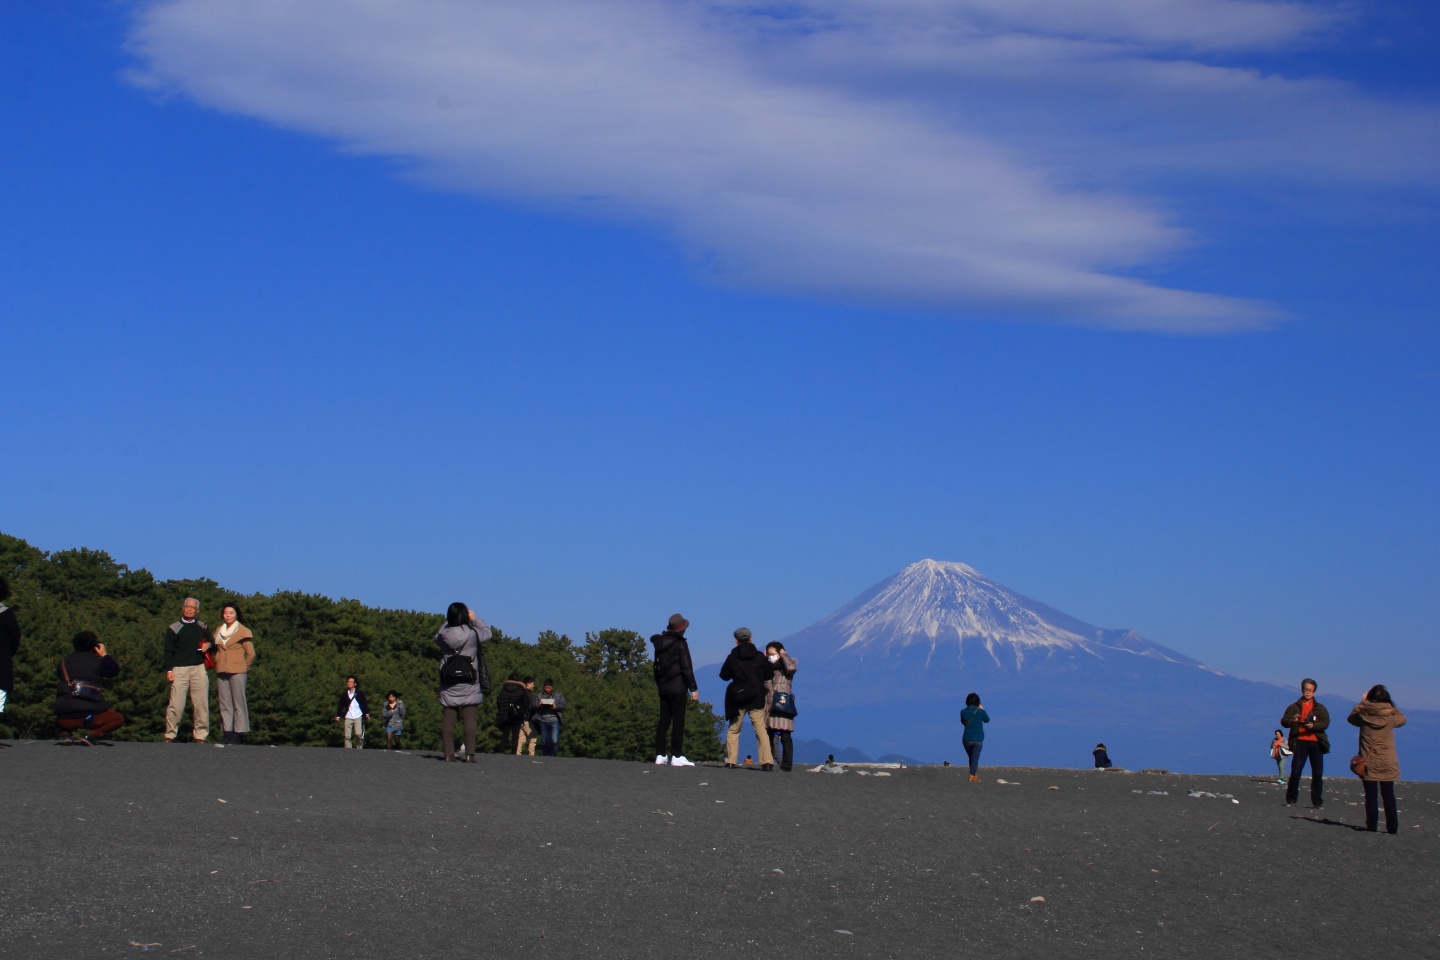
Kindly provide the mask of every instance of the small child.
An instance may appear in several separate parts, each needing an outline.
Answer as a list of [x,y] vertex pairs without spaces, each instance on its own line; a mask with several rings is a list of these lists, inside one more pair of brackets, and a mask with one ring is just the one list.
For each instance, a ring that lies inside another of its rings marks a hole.
[[1271,746],[1271,757],[1277,763],[1277,783],[1287,783],[1284,774],[1284,764],[1285,758],[1291,756],[1292,752],[1288,747],[1282,730],[1276,729],[1274,735]]
[[382,712],[387,750],[394,750],[398,745],[398,741],[403,732],[403,724],[406,713],[406,708],[397,691],[392,690],[388,693]]

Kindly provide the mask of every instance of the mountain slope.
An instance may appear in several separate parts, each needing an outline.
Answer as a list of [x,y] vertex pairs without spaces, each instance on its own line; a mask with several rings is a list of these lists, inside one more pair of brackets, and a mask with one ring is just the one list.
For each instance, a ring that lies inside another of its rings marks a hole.
[[[984,759],[997,763],[1071,766],[1088,765],[1094,744],[1104,741],[1118,762],[1130,768],[1159,767],[1196,772],[1272,772],[1265,750],[1284,707],[1297,697],[1293,690],[1231,677],[1129,630],[1096,627],[1007,589],[964,564],[922,560],[882,582],[817,623],[782,640],[801,665],[795,688],[802,715],[797,725],[803,735],[853,747],[872,755],[899,753],[935,761],[960,759],[958,713],[968,692],[979,692],[991,717]],[[1412,710],[1410,725],[1399,736],[1405,776],[1440,779],[1435,733],[1440,733],[1440,713]],[[1353,700],[1322,694],[1334,713],[1332,775],[1349,774],[1340,755],[1349,758],[1352,732],[1344,723]]]

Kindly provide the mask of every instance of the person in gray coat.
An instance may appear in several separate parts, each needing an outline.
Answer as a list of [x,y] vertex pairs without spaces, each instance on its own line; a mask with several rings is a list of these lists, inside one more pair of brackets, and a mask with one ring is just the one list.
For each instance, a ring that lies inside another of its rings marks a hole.
[[[490,682],[481,645],[491,638],[492,630],[463,603],[457,602],[449,605],[445,624],[433,638],[441,652],[441,684],[439,690],[439,701],[442,708],[442,743],[445,762],[456,762],[454,735],[457,712],[462,716],[464,727],[464,761],[476,763],[476,716],[478,707],[489,690]],[[453,675],[453,667],[464,667],[467,662],[470,669],[458,680]]]

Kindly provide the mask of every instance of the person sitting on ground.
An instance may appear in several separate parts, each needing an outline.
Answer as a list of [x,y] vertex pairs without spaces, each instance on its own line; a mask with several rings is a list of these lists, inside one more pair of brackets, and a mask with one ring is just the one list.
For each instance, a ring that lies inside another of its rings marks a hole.
[[74,652],[63,659],[56,669],[57,695],[53,708],[56,716],[62,744],[92,745],[92,740],[106,737],[124,724],[124,717],[110,708],[104,697],[104,680],[118,675],[120,668],[93,631],[78,632],[72,640]]
[[1270,752],[1271,758],[1277,763],[1277,782],[1282,784],[1286,782],[1284,771],[1285,759],[1291,755],[1283,730],[1277,729],[1274,733],[1274,737],[1271,744]]
[[517,671],[509,674],[496,699],[497,708],[496,723],[501,735],[497,753],[506,754],[514,754],[518,752],[518,740],[521,728],[528,718],[530,710],[530,697],[521,674]]
[[1100,742],[1092,752],[1094,759],[1094,767],[1098,769],[1109,769],[1114,766],[1110,758],[1105,744]]
[[399,740],[403,733],[404,720],[406,716],[406,707],[398,692],[393,689],[387,693],[386,700],[382,708],[382,718],[384,722],[384,731],[386,738],[386,750],[395,750],[399,745]]

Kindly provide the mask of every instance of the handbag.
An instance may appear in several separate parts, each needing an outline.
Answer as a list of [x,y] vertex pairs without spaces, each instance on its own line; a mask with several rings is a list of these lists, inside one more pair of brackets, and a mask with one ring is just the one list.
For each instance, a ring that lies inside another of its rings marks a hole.
[[61,664],[62,675],[67,685],[67,692],[69,696],[78,699],[97,702],[103,701],[103,687],[97,684],[82,680],[73,680],[69,677],[67,667],[62,659]]
[[793,693],[788,691],[774,693],[770,711],[771,716],[787,719],[794,719],[798,714],[798,710]]
[[1366,759],[1362,755],[1356,754],[1350,761],[1350,769],[1355,775],[1363,780],[1368,773]]
[[203,657],[203,664],[206,670],[211,670],[216,668],[216,662],[209,649],[206,650],[202,651]]

